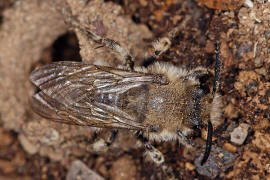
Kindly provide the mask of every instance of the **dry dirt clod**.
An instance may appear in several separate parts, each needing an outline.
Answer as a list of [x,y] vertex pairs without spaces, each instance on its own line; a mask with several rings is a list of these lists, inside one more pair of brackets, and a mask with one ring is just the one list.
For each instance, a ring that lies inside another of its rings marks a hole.
[[5,174],[11,173],[15,171],[15,168],[10,161],[6,160],[0,160],[0,170]]
[[225,147],[223,148],[229,151],[235,153],[237,151],[237,147],[229,143],[224,143],[223,147]]
[[135,180],[136,171],[136,167],[134,163],[134,162],[130,156],[126,155],[125,155],[113,163],[112,167],[110,171],[110,178],[113,180]]
[[69,167],[68,173],[66,177],[66,180],[104,180],[104,178],[99,175],[95,172],[87,167],[83,162],[79,160],[74,160],[76,161],[73,161],[70,168]]
[[[269,152],[270,150],[270,134],[265,134],[258,132],[256,132],[254,136],[255,136],[255,139],[251,142],[259,148],[267,152]],[[270,159],[269,162],[270,164]]]
[[37,153],[38,149],[38,145],[37,147],[36,145],[31,143],[23,134],[20,134],[19,137],[20,142],[26,152],[33,155],[33,154]]
[[209,8],[213,9],[222,10],[233,10],[238,8],[242,6],[245,0],[196,0],[198,3],[206,6]]
[[244,142],[248,134],[249,125],[245,123],[240,124],[237,128],[235,128],[231,134],[231,142],[232,142],[238,145],[242,145]]
[[14,138],[12,137],[10,133],[6,132],[5,132],[3,128],[0,128],[0,147],[3,146],[7,146],[14,142]]
[[188,162],[185,163],[185,168],[190,171],[193,171],[196,167],[192,164]]
[[221,173],[226,171],[229,167],[231,167],[235,159],[235,156],[231,153],[228,151],[223,149],[216,146],[212,146],[211,154],[205,164],[202,167],[201,164],[202,156],[199,156],[199,157],[195,159],[195,164],[197,172],[202,175],[206,176],[210,178],[214,178],[221,174]]

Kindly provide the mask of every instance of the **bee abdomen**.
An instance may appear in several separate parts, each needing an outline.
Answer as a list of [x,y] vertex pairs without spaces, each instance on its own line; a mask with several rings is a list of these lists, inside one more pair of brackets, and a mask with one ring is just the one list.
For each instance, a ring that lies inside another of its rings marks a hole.
[[120,114],[127,114],[125,115],[129,117],[129,120],[131,118],[137,122],[143,122],[145,119],[145,115],[147,111],[148,95],[149,91],[147,85],[141,85],[143,86],[133,88],[126,91],[122,93],[102,93],[93,95],[94,101],[97,103],[104,104],[108,107],[119,110],[124,112]]

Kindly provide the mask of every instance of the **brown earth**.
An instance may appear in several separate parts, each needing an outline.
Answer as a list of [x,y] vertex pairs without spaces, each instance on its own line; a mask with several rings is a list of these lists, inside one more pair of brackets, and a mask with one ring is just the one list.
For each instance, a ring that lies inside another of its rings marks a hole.
[[[79,31],[74,31],[65,24],[69,7],[74,16],[78,17],[82,25],[89,26],[92,31],[113,39],[131,51],[138,59],[142,59],[147,47],[151,41],[161,36],[180,23],[185,16],[192,16],[191,20],[174,40],[171,49],[160,57],[157,61],[166,61],[189,69],[199,66],[213,69],[215,63],[214,58],[214,44],[217,40],[221,42],[221,53],[223,65],[221,76],[221,84],[220,93],[223,99],[224,111],[222,125],[215,130],[214,147],[212,159],[214,163],[209,165],[208,169],[204,169],[196,164],[196,157],[204,151],[200,148],[197,154],[188,152],[185,148],[174,143],[167,143],[155,144],[158,149],[164,153],[166,162],[173,170],[178,179],[208,179],[212,178],[221,179],[270,179],[270,51],[270,5],[269,1],[253,0],[253,8],[242,5],[229,11],[222,11],[199,6],[196,1],[165,0],[148,0],[129,1],[125,0],[105,1],[97,0],[65,1],[55,0],[42,1],[38,0],[10,1],[0,0],[0,157],[0,179],[65,179],[72,162],[78,158],[91,169],[106,179],[163,179],[164,177],[159,168],[143,159],[143,149],[130,132],[121,131],[115,143],[110,147],[109,151],[98,154],[91,153],[91,144],[94,132],[91,128],[85,127],[70,126],[49,121],[40,117],[32,112],[29,99],[36,89],[29,81],[29,75],[34,68],[53,61],[66,60],[97,62],[105,60],[111,66],[116,66],[124,62],[119,57],[106,48],[97,48],[96,44],[86,40]],[[248,124],[248,130],[247,137],[242,145],[234,144],[230,139],[230,134],[242,123]],[[105,131],[101,136],[107,139],[109,133]],[[211,171],[211,178],[206,171]],[[203,142],[201,138],[197,142]]]

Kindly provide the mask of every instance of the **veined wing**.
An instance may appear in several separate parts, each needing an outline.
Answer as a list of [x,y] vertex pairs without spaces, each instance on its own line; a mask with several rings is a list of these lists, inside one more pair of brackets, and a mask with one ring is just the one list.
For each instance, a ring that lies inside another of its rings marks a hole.
[[160,76],[111,68],[109,67],[99,66],[78,62],[67,62],[63,61],[46,65],[34,71],[31,75],[30,81],[42,90],[33,96],[32,100],[34,110],[43,116],[60,122],[79,125],[84,125],[98,127],[109,127],[135,129],[143,129],[145,128],[135,115],[133,116],[123,110],[122,105],[118,103],[120,95],[125,93],[132,89],[140,87],[141,89],[148,84],[154,83],[158,83],[164,78]]

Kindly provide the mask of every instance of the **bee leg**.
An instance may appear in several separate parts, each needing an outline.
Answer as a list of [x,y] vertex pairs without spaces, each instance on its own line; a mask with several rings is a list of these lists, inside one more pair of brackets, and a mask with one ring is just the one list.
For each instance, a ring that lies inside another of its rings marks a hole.
[[93,153],[103,153],[108,151],[110,147],[113,143],[118,134],[118,130],[113,130],[111,131],[111,135],[109,139],[110,140],[106,140],[102,138],[97,139],[97,133],[95,132],[93,137],[92,139],[93,143],[88,146],[87,149],[89,151]]
[[63,6],[56,3],[54,3],[54,4],[56,8],[60,13],[64,15],[65,19],[64,19],[66,24],[74,28],[74,29],[78,29],[83,35],[87,37],[88,40],[93,41],[100,45],[99,47],[103,47],[105,46],[111,49],[115,52],[121,55],[125,60],[126,65],[132,70],[134,69],[134,64],[133,59],[128,50],[123,47],[119,46],[121,45],[119,44],[113,40],[106,38],[102,37],[96,33],[92,31],[87,27],[83,26],[82,24],[77,17],[77,16],[72,15],[72,12],[70,6],[69,8],[67,3],[66,2],[64,8]]
[[200,79],[198,78],[205,76],[203,75],[208,75],[209,73],[207,69],[200,67],[198,67],[188,72],[186,76],[184,78],[186,79],[184,80],[192,79],[196,78],[194,79]]
[[144,145],[146,150],[146,155],[150,155],[149,156],[153,162],[159,166],[160,165],[163,163],[164,163],[164,157],[162,153],[154,147],[148,142],[148,139],[143,136],[141,131],[137,131],[136,133],[137,139],[141,141]]
[[164,36],[152,42],[152,47],[151,51],[146,57],[142,64],[142,66],[146,67],[153,63],[157,58],[165,52],[171,47],[172,41],[179,33],[179,32],[185,28],[187,23],[190,19],[192,17],[188,16],[187,15],[179,25],[175,27]]
[[115,52],[117,53],[124,58],[125,62],[125,66],[127,66],[130,70],[134,70],[134,62],[133,58],[128,50],[121,46],[120,44],[113,40],[112,39],[104,38],[93,33],[89,31],[86,32],[88,38],[93,40],[93,41],[109,48]]
[[68,24],[75,29],[78,29],[88,40],[93,41],[98,44],[101,45],[97,48],[104,47],[104,46],[112,50],[117,53],[122,57],[123,57],[125,61],[125,65],[132,70],[134,70],[134,63],[133,58],[129,51],[130,50],[128,50],[115,41],[111,39],[105,38],[99,35],[92,31],[87,27],[81,25],[81,24],[77,18],[73,16],[70,16],[65,19],[65,20],[67,24]]
[[177,134],[180,138],[180,143],[181,143],[190,148],[194,147],[196,145],[186,137],[186,135],[179,130],[178,129]]
[[118,130],[112,130],[111,133],[111,137],[110,135],[109,141],[106,142],[107,146],[110,146],[115,140],[118,134]]
[[149,143],[145,143],[146,154],[156,165],[161,167],[164,174],[171,179],[176,179],[174,174],[172,168],[170,168],[170,167],[166,165],[164,158],[164,155],[160,151],[150,144]]
[[[215,44],[216,47],[215,48],[216,57],[215,62],[215,67],[214,72],[215,70],[214,77],[214,82],[212,94],[214,98],[214,96],[219,87],[220,75],[221,68],[222,64],[220,52],[220,43],[217,41]],[[208,70],[205,68],[199,67],[194,69],[189,72],[188,73],[185,77],[185,79],[193,79],[193,78],[197,79],[205,75],[209,74]]]
[[159,166],[163,163],[164,163],[164,157],[162,153],[150,144],[149,143],[145,143],[146,153],[151,159],[153,162]]
[[157,166],[161,167],[164,174],[171,179],[176,179],[174,174],[172,168],[169,168],[165,163],[164,155],[157,149],[148,142],[148,139],[143,136],[141,131],[137,131],[136,133],[136,137],[144,144],[146,152],[145,151],[145,155],[149,157],[151,161],[155,163]]
[[220,43],[217,41],[215,45],[216,46],[215,50],[216,56],[215,73],[214,78],[214,85],[213,90],[212,94],[213,92],[213,98],[215,94],[219,87],[220,76],[220,72],[222,64],[222,62],[220,52]]

